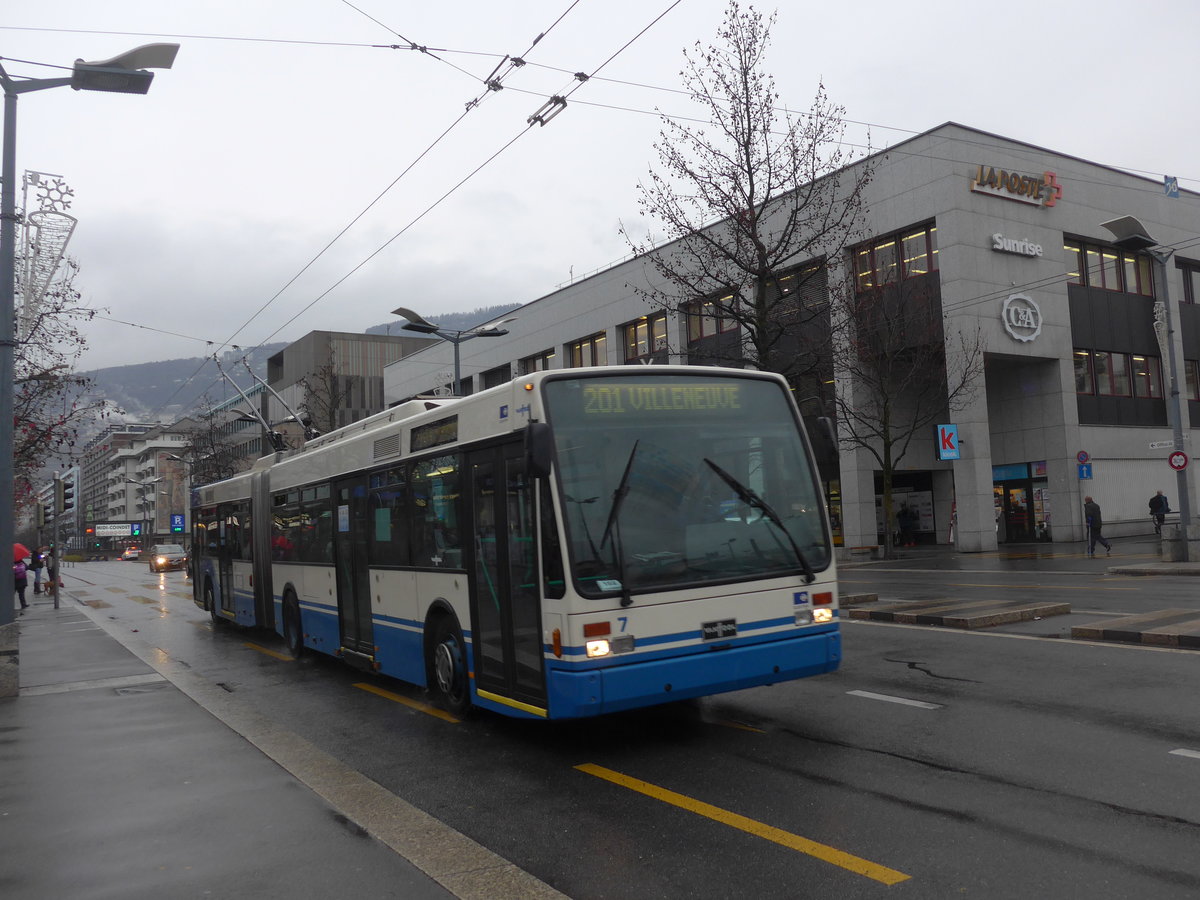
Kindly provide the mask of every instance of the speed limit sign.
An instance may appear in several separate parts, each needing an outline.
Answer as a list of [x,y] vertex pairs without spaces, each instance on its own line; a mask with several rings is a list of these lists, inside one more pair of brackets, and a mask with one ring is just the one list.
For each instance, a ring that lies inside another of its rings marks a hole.
[[1189,458],[1185,452],[1177,450],[1171,453],[1168,458],[1168,462],[1172,469],[1179,471],[1185,469],[1189,462]]

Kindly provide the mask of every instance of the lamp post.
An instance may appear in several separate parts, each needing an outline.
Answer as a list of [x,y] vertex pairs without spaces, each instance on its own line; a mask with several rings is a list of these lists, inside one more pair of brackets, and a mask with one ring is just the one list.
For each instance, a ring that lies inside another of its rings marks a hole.
[[[13,422],[15,294],[16,146],[16,102],[21,94],[58,87],[69,86],[76,90],[145,94],[149,89],[154,74],[145,69],[172,67],[179,44],[160,43],[142,46],[107,60],[87,62],[77,58],[70,77],[15,80],[0,65],[0,83],[4,96],[2,153],[0,157],[0,352],[0,548],[12,544],[14,500]],[[0,697],[16,695],[17,683],[0,673]],[[0,629],[13,623],[14,611],[8,602],[0,605]],[[9,649],[9,640],[0,634],[0,649]],[[18,653],[15,634],[11,641],[11,653]]]
[[[147,491],[160,482],[161,478],[155,478],[145,482],[126,479],[125,483],[139,487],[139,498],[137,504],[138,512],[143,526],[141,538],[142,544],[153,544],[154,540],[148,540],[151,536],[148,526],[152,519],[147,518],[148,511],[150,506],[156,504],[157,494],[166,492],[156,492],[151,500],[147,500]],[[125,506],[128,510],[128,502]]]
[[453,344],[454,362],[454,371],[453,392],[456,397],[461,395],[460,351],[459,347],[461,343],[479,337],[498,337],[508,334],[508,330],[499,326],[515,320],[513,316],[493,325],[465,330],[446,329],[429,322],[412,310],[402,307],[393,310],[393,314],[409,320],[401,329],[420,333],[436,335]]
[[[1181,452],[1184,448],[1179,382],[1168,283],[1167,263],[1174,251],[1160,245],[1149,234],[1141,222],[1135,216],[1123,216],[1100,224],[1114,235],[1117,246],[1127,250],[1146,252],[1155,261],[1155,302],[1154,309],[1155,329],[1159,336],[1160,346],[1164,344],[1169,363],[1169,385],[1168,416],[1173,428],[1173,449]],[[1188,532],[1191,516],[1189,483],[1185,468],[1177,468],[1176,473],[1180,515],[1180,559],[1185,562],[1190,558]]]

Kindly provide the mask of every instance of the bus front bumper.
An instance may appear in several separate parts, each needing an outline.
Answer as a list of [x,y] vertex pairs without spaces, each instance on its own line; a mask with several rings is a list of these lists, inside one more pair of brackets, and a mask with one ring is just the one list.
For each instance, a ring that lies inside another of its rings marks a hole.
[[840,634],[835,630],[774,641],[720,649],[701,647],[683,655],[589,669],[551,669],[547,672],[550,714],[553,719],[592,716],[803,678],[837,670],[841,657]]

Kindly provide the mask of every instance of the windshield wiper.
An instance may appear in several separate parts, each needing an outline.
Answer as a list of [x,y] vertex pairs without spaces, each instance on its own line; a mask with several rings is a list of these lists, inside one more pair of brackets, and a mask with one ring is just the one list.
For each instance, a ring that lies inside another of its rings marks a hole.
[[621,606],[625,607],[631,605],[632,601],[631,593],[626,580],[624,555],[620,540],[620,532],[618,518],[620,509],[629,491],[629,481],[633,463],[637,453],[639,441],[635,441],[629,456],[621,479],[613,494],[613,499],[606,525],[600,544],[602,550],[615,526],[615,535],[613,543],[614,562],[621,585]]
[[757,492],[741,483],[733,476],[710,459],[702,459],[737,495],[748,506],[759,509],[786,537],[804,572],[806,584],[813,582],[816,576],[805,556],[777,513]]

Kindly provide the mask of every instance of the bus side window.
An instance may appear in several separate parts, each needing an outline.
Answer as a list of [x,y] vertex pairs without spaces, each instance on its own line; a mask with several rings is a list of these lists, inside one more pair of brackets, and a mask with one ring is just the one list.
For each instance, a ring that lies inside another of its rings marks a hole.
[[557,523],[550,495],[550,488],[547,481],[542,480],[539,485],[539,494],[542,570],[544,596],[548,598],[559,599],[565,595],[565,582],[561,548],[557,528]]

